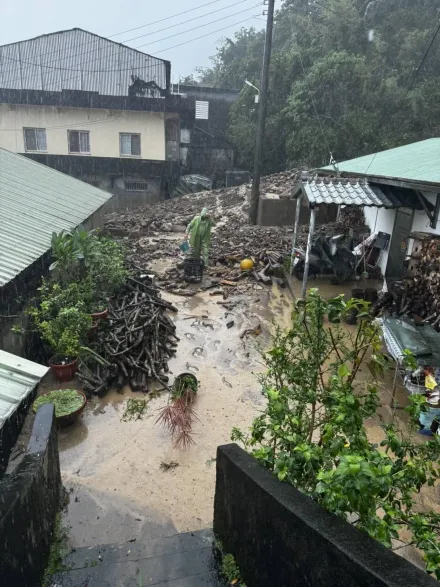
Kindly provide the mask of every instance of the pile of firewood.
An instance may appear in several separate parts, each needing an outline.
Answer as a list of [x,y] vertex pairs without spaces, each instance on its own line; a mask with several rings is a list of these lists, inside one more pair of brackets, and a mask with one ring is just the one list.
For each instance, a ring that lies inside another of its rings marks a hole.
[[153,286],[149,277],[140,275],[131,278],[121,293],[111,303],[107,320],[99,323],[99,328],[96,338],[90,345],[90,350],[86,353],[79,366],[78,376],[86,392],[101,396],[105,394],[111,386],[121,389],[127,384],[135,391],[148,392],[150,383],[154,380],[166,385],[168,381],[168,360],[175,354],[178,339],[175,333],[176,328],[172,320],[166,315],[166,311],[178,312],[174,306],[161,298],[159,290]]
[[402,301],[401,313],[411,315],[435,326],[440,324],[440,239],[430,239],[422,242],[417,255],[418,259],[412,280],[407,287],[405,294]]

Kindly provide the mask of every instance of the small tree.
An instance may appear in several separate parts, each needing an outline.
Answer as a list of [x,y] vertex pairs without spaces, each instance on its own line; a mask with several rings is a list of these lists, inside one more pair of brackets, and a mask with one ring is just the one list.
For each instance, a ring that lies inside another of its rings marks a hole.
[[[394,422],[383,426],[385,438],[379,446],[368,441],[365,420],[376,417],[379,400],[377,379],[388,366],[388,359],[381,351],[382,345],[378,329],[367,314],[368,304],[358,300],[343,301],[341,296],[326,302],[315,289],[310,291],[307,300],[298,300],[294,306],[291,329],[284,331],[278,328],[275,333],[272,348],[264,354],[267,372],[261,379],[266,403],[264,411],[255,419],[248,435],[237,429],[233,430],[232,439],[241,441],[249,452],[262,464],[274,472],[280,481],[291,483],[331,512],[351,522],[387,547],[392,547],[392,539],[399,540],[404,529],[412,536],[409,541],[423,552],[427,570],[440,579],[440,515],[430,511],[422,512],[416,501],[416,496],[425,485],[432,486],[439,476],[440,443],[437,436],[431,441],[417,445],[398,430]],[[359,312],[360,323],[352,335],[337,323],[353,308]],[[412,398],[408,410],[415,418],[424,408],[425,399],[417,396]],[[367,380],[359,378],[360,371],[368,368],[372,374]]]

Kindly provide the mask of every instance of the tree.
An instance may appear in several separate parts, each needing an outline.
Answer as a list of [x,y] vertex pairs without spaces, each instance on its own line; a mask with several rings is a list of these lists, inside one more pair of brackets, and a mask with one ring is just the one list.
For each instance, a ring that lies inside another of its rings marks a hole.
[[[303,164],[314,166],[328,163],[330,150],[337,161],[437,135],[438,131],[438,95],[440,84],[440,34],[414,82],[414,74],[427,50],[440,16],[440,9],[437,0],[369,0],[286,0],[276,14],[270,75],[268,110],[264,150],[263,171],[268,173]],[[229,135],[238,149],[240,164],[251,169],[253,158],[256,112],[251,91],[243,86],[246,78],[259,86],[265,32],[242,28],[235,36],[224,40],[212,60],[212,67],[199,72],[201,82],[210,85],[241,89],[239,99],[231,110]]]
[[[383,426],[384,438],[379,447],[368,440],[366,420],[378,418],[377,410],[379,405],[378,380],[388,366],[387,358],[380,351],[382,344],[377,326],[368,316],[368,303],[357,300],[343,301],[343,295],[326,302],[315,289],[310,291],[307,300],[298,300],[294,306],[291,327],[285,331],[277,328],[271,349],[263,355],[268,371],[261,378],[266,405],[261,414],[256,417],[248,434],[234,428],[232,439],[241,441],[249,452],[282,481],[295,486],[330,512],[351,522],[387,547],[411,543],[422,551],[428,571],[440,579],[440,515],[432,511],[423,511],[416,498],[425,486],[433,486],[440,476],[440,438],[421,444],[415,443],[398,430],[395,421]],[[351,335],[338,324],[352,308],[358,309],[360,321],[356,331]],[[427,402],[422,396],[412,396],[408,411],[415,420]],[[368,368],[372,375],[370,379],[358,376]]]

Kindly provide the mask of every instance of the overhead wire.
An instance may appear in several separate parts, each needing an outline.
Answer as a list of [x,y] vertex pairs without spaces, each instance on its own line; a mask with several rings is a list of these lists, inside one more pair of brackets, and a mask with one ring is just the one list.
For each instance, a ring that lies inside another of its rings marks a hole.
[[311,102],[315,113],[316,119],[318,123],[325,145],[329,153],[330,157],[330,164],[332,164],[336,172],[339,173],[339,169],[335,160],[332,153],[320,119],[317,108],[307,81],[306,71],[305,70],[301,54],[301,48],[297,42],[292,20],[289,12],[288,16],[291,27],[292,32],[292,36],[296,44],[299,49],[298,54],[302,71],[303,71],[304,79],[309,96]]
[[[414,74],[408,87],[402,100],[402,104],[404,103],[408,95],[411,90],[418,75],[426,60],[437,37],[440,31],[440,20],[428,46],[419,65]],[[363,174],[367,174],[375,159],[379,152],[380,151],[376,151],[366,170]]]
[[[212,0],[212,1],[198,6],[194,8],[178,13],[163,18],[134,28],[119,32],[103,37],[92,33],[93,36],[99,38],[97,40],[102,40],[109,39],[136,30],[157,24],[197,10],[204,7],[217,3],[224,0]],[[83,46],[91,44],[97,41],[94,39],[76,45],[70,46],[54,51],[50,51],[40,54],[40,58],[44,56],[71,50]],[[18,41],[13,43],[8,43],[2,47],[7,47],[20,44],[23,41]],[[113,41],[116,43],[121,44],[121,41]],[[47,35],[41,35],[39,38]],[[36,40],[34,39],[30,39],[29,41]],[[11,59],[13,58],[7,57]]]
[[[63,67],[56,65],[52,65],[60,62],[60,49],[48,52],[39,55],[40,59],[45,55],[56,55],[56,58],[46,64],[33,62],[15,58],[8,55],[4,55],[2,57],[20,64],[20,66],[30,66],[59,71],[77,71],[83,73],[104,73],[112,71],[121,71],[121,69],[93,70],[89,70],[85,71],[81,69],[75,69]],[[78,49],[80,47],[98,42],[106,39],[97,35],[97,38],[89,41],[61,49],[62,52],[68,50],[70,51]],[[208,14],[203,14],[192,19],[161,29],[147,33],[148,34],[153,35],[169,28],[173,28],[189,22],[195,21],[210,15]],[[183,31],[171,36],[176,36],[202,27],[239,14],[246,11],[239,11],[239,12],[231,14],[222,19],[217,19],[191,29]],[[86,51],[75,55],[76,59],[86,56],[96,51],[96,47]],[[214,12],[218,12],[225,9],[233,7],[248,1],[250,0],[239,0],[241,1],[229,5]],[[138,47],[123,47],[125,48],[137,51],[139,47],[143,47],[163,39],[152,41],[153,42],[143,44]],[[28,80],[40,77],[40,72],[25,77],[22,79],[28,81]],[[134,39],[129,39],[121,42],[112,41],[120,46]],[[10,83],[21,81],[22,77],[18,77],[8,81]],[[3,75],[16,70],[16,68],[11,68],[7,70],[3,70]],[[101,59],[101,56],[98,57],[88,62],[88,65]],[[254,5],[248,8],[249,11],[256,6]],[[147,57],[155,57],[150,55],[144,55]],[[68,59],[67,55],[61,59]],[[174,15],[167,18],[172,18],[178,15]],[[147,35],[141,35],[139,38]],[[211,4],[214,2],[206,4],[207,5]],[[131,67],[126,70],[132,69]],[[162,21],[167,19],[161,19]],[[202,7],[206,5],[201,5]],[[185,13],[177,13],[181,14]]]
[[[115,120],[127,117],[131,115],[135,115],[143,111],[136,111],[134,112],[129,112],[119,116],[107,117],[93,121],[83,121],[79,123],[75,123],[67,125],[57,125],[49,127],[45,127],[45,130],[48,130],[79,127],[86,125],[87,126],[111,120]],[[190,43],[210,35],[227,29],[231,26],[235,26],[242,23],[246,22],[254,18],[252,15],[251,17],[235,23],[226,27],[221,28],[206,34],[187,41],[178,45],[161,50],[166,51],[172,48]],[[0,132],[15,132],[18,130],[15,128],[2,128]]]
[[[52,69],[56,71],[67,71],[69,72],[76,71],[80,74],[74,77],[62,80],[63,83],[77,79],[90,74],[113,73],[119,73],[125,71],[131,71],[141,69],[139,66],[131,66],[126,68],[108,69],[83,70],[46,65],[20,61],[21,64],[26,64],[47,69]],[[203,24],[157,40],[138,46],[141,47],[159,42],[171,38],[185,34],[212,24],[252,10],[262,4],[260,3],[243,10],[229,15],[223,18]],[[39,71],[30,76],[20,77],[9,80],[9,84],[16,82],[24,82],[35,78],[39,78],[41,74]],[[155,53],[161,53],[172,48],[186,44],[185,42]],[[223,30],[235,25],[234,23],[218,30]],[[98,56],[96,59],[89,61],[89,63],[93,63],[102,57]],[[203,36],[208,36],[218,31],[213,31]],[[127,49],[137,49],[138,47],[132,48],[127,46]],[[147,67],[155,67],[154,63]],[[155,57],[155,55],[149,55],[149,57]],[[192,42],[192,39],[186,42]],[[75,56],[80,58],[81,55]]]

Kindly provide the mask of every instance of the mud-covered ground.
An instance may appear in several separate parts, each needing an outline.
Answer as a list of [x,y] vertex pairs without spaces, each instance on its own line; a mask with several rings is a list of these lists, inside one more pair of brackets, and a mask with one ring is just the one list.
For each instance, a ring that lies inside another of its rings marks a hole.
[[[74,425],[61,431],[59,442],[63,483],[70,493],[70,501],[65,518],[73,547],[126,541],[137,538],[165,535],[178,531],[193,530],[212,526],[216,446],[230,442],[232,426],[247,428],[262,405],[262,396],[256,374],[263,369],[258,349],[268,347],[273,323],[287,324],[291,303],[288,293],[274,286],[267,288],[257,286],[245,295],[236,296],[234,309],[230,312],[221,305],[222,301],[206,292],[188,298],[166,295],[180,310],[174,319],[180,341],[176,358],[169,362],[172,376],[185,371],[194,372],[200,383],[196,407],[198,420],[194,426],[194,445],[187,450],[174,450],[169,434],[156,424],[157,410],[167,402],[167,392],[149,402],[147,417],[139,421],[120,422],[129,397],[144,397],[124,389],[123,395],[111,391],[104,399],[96,398],[89,403],[81,419]],[[260,325],[261,335],[240,337],[244,330]],[[177,463],[175,467],[164,472],[163,465]]]

